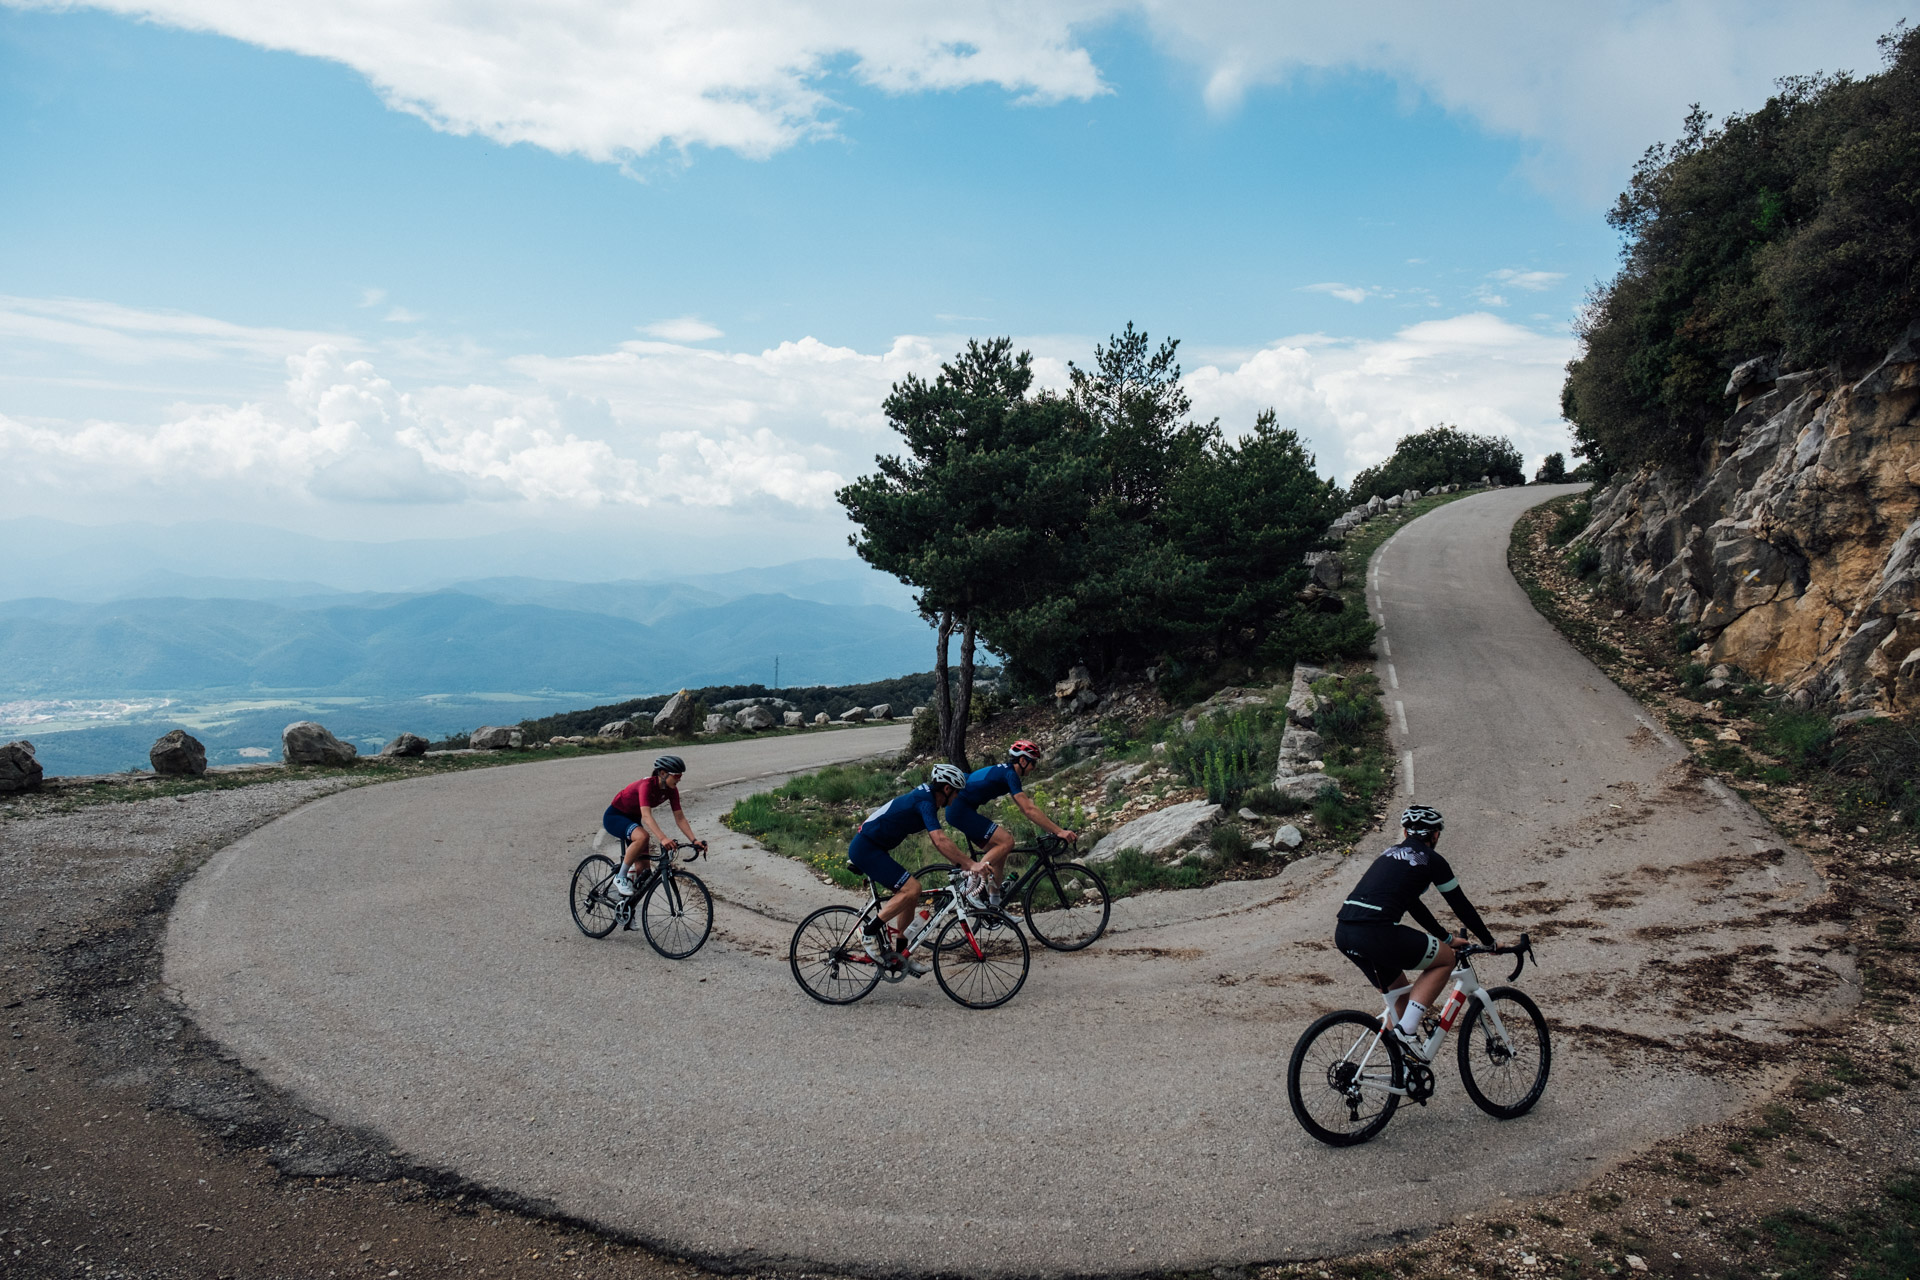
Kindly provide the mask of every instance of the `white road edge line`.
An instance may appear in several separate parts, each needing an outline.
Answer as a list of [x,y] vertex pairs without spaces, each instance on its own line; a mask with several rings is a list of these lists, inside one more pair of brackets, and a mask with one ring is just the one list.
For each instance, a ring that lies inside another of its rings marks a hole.
[[1407,795],[1410,799],[1415,794],[1413,760],[1412,752],[1408,750],[1403,755],[1403,765],[1405,773]]
[[1396,700],[1394,705],[1401,735],[1404,739],[1410,736],[1407,724],[1403,701]]
[[1391,658],[1391,652],[1390,645],[1382,623],[1382,628],[1378,634],[1378,639],[1382,648],[1382,653],[1384,657]]
[[1396,671],[1393,663],[1389,662],[1387,665],[1391,688],[1398,691],[1399,685]]

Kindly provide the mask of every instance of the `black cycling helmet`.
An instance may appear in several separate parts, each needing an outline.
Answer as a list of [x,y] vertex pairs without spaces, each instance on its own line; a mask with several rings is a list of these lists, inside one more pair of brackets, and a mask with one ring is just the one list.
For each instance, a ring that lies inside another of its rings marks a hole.
[[653,763],[653,770],[657,773],[662,771],[677,774],[683,774],[687,771],[684,760],[676,755],[664,755],[655,759]]
[[1428,806],[1412,805],[1405,809],[1400,817],[1400,823],[1407,834],[1433,836],[1444,830],[1444,819],[1438,810]]

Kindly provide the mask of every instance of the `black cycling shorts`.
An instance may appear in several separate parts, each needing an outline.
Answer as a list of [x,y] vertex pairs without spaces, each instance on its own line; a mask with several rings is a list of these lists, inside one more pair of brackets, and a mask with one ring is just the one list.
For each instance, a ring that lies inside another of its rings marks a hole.
[[1422,972],[1431,965],[1442,940],[1421,930],[1405,925],[1342,921],[1337,924],[1334,940],[1339,950],[1354,962],[1377,990],[1386,991],[1399,976],[1407,971]]

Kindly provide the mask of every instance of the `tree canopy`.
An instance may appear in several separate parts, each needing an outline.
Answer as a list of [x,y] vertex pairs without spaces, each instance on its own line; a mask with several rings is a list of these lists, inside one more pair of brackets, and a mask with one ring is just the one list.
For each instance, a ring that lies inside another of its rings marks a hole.
[[1594,291],[1576,325],[1582,351],[1569,367],[1561,402],[1575,429],[1576,452],[1605,472],[1646,462],[1692,461],[1708,435],[1732,408],[1724,393],[1730,370],[1751,357],[1776,356],[1789,368],[1858,364],[1878,357],[1920,312],[1920,31],[1901,29],[1882,39],[1886,70],[1861,80],[1845,75],[1792,77],[1757,111],[1729,116],[1717,129],[1696,105],[1676,142],[1649,148],[1607,220],[1624,236],[1620,273]]
[[1505,484],[1524,484],[1523,458],[1516,447],[1504,437],[1472,434],[1453,426],[1440,425],[1402,438],[1390,458],[1357,474],[1349,488],[1353,501],[1362,503],[1375,496],[1388,497],[1413,489],[1427,490],[1443,484],[1476,484],[1484,477],[1491,477]]
[[1095,351],[1091,367],[1072,366],[1066,392],[1033,391],[1030,357],[1005,338],[971,342],[930,381],[911,376],[898,383],[882,406],[904,446],[838,494],[860,531],[852,541],[859,555],[917,588],[923,610],[1002,655],[1015,686],[1038,689],[1081,662],[1098,675],[1185,655],[1252,655],[1282,633],[1305,575],[1302,559],[1343,505],[1338,487],[1315,474],[1315,460],[1299,438],[1267,411],[1243,439],[1227,440],[1216,423],[1195,423],[1180,380],[1176,341],[1159,343],[1130,325]]

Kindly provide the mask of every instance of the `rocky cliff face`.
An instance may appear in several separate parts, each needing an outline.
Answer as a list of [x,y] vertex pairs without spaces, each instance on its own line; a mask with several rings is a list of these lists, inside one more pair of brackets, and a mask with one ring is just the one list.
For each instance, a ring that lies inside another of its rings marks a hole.
[[1739,403],[1700,471],[1651,467],[1596,494],[1591,522],[1580,540],[1600,549],[1603,572],[1620,574],[1630,608],[1695,629],[1702,659],[1727,663],[1791,689],[1798,699],[1831,702],[1839,710],[1920,710],[1920,415],[1920,320],[1876,368],[1851,383],[1835,371],[1776,373],[1761,361],[1740,367],[1728,387]]

